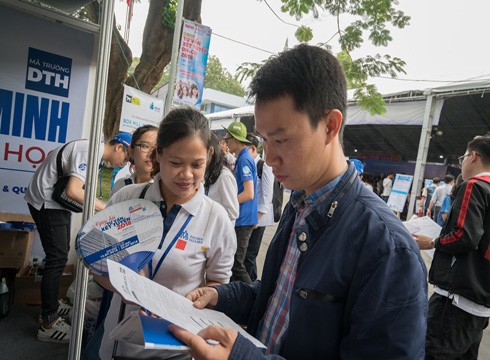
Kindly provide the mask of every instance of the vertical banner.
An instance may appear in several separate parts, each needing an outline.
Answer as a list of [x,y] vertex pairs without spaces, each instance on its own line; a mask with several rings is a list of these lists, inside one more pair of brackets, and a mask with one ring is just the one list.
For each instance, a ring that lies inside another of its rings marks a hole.
[[199,110],[202,98],[202,94],[204,87],[204,80],[208,56],[208,52],[211,35],[212,30],[208,27],[186,20],[184,20],[178,64],[175,88],[174,92],[173,101],[173,106],[192,106]]
[[399,212],[403,212],[408,195],[413,179],[413,175],[408,175],[396,174],[393,185],[387,204],[392,210]]
[[124,92],[119,130],[124,132],[133,133],[138,127],[149,124],[158,127],[163,117],[164,101],[155,97],[126,85],[124,85]]
[[0,212],[28,214],[28,209],[23,197],[32,175],[50,151],[67,142],[82,137],[83,126],[89,77],[92,67],[92,55],[94,43],[93,35],[5,7],[0,5],[0,75]]

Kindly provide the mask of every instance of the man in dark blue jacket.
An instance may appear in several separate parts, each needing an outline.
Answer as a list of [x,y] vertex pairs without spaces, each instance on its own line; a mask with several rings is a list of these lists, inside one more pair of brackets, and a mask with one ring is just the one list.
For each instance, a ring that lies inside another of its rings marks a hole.
[[[171,330],[190,346],[192,355],[197,359],[259,359],[267,357],[294,359],[423,359],[426,327],[427,297],[426,271],[415,241],[385,203],[365,187],[358,177],[354,165],[347,162],[343,153],[341,139],[347,104],[345,78],[340,65],[333,55],[319,47],[300,45],[271,60],[260,69],[251,84],[251,95],[256,97],[255,114],[256,130],[263,137],[267,164],[272,167],[275,177],[293,192],[268,250],[261,281],[250,284],[236,282],[221,286],[196,289],[188,295],[196,307],[210,307],[224,312],[240,324],[247,325],[247,330],[267,346],[266,355],[234,330],[213,326],[205,329],[197,336],[171,326]],[[209,345],[203,339],[215,339],[220,345]]]

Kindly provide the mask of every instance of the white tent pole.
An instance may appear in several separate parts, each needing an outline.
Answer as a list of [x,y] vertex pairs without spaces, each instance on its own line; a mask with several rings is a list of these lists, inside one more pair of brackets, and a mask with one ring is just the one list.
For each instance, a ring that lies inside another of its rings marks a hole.
[[[95,84],[95,88],[94,103],[92,111],[92,116],[93,122],[90,130],[87,177],[85,184],[85,198],[83,214],[83,224],[94,214],[97,180],[97,176],[100,158],[99,154],[100,138],[102,131],[105,108],[105,101],[110,54],[111,39],[112,35],[114,12],[114,0],[105,0],[103,1],[100,25],[98,56]],[[79,259],[77,268],[76,285],[72,323],[72,333],[69,346],[68,359],[80,359],[80,355],[82,342],[83,324],[86,300],[88,271]]]
[[177,62],[179,51],[179,44],[181,35],[182,23],[182,16],[183,12],[184,0],[179,0],[177,7],[176,17],[172,47],[172,53],[171,58],[169,78],[166,97],[164,107],[164,115],[166,115],[170,110],[175,85],[176,75]]
[[417,197],[420,193],[423,184],[425,169],[430,141],[430,136],[431,134],[434,114],[438,100],[434,98],[434,95],[429,94],[426,101],[426,105],[422,127],[419,143],[417,158],[409,205],[407,213],[407,220],[409,220],[412,216]]

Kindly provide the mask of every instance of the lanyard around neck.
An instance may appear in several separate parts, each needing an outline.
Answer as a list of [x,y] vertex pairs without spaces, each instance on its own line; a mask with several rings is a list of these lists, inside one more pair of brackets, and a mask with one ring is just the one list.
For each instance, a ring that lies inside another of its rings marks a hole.
[[153,279],[160,268],[164,260],[178,239],[183,233],[187,226],[193,216],[194,215],[190,214],[189,215],[184,223],[173,239],[171,243],[168,246],[162,256],[158,262],[154,272],[153,271],[152,265],[152,261],[149,262],[149,276],[152,281]]

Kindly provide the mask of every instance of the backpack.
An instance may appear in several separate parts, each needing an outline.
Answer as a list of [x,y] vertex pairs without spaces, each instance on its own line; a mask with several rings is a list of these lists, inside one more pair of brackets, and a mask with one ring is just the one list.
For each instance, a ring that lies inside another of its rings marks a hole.
[[[274,178],[273,187],[273,195],[272,199],[274,218],[274,222],[279,222],[282,213],[283,197],[283,189],[282,185],[278,180]],[[264,160],[260,159],[257,164],[257,175],[260,180],[263,172]]]

